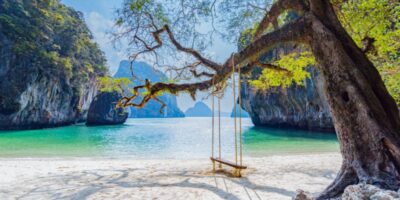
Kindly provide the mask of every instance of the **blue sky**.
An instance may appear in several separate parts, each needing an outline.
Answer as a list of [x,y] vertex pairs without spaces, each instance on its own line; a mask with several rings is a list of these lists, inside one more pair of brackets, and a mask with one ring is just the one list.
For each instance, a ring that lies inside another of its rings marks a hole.
[[[115,15],[115,9],[120,7],[123,1],[124,0],[61,0],[61,2],[83,13],[87,24],[94,36],[95,41],[98,43],[103,52],[105,53],[111,73],[115,73],[121,60],[127,60],[128,57],[122,48],[115,49],[111,41],[110,37],[107,33],[113,28]],[[214,43],[208,50],[210,54],[215,55],[217,61],[222,62],[226,60],[236,48],[236,44],[229,44],[221,40],[217,39]],[[179,107],[184,111],[188,108],[194,105],[194,103],[188,95],[180,95],[178,98]],[[233,99],[232,94],[229,90],[225,96],[228,97],[223,99],[222,108],[223,112],[231,112],[233,105]],[[204,94],[198,94],[198,100],[201,100]],[[203,100],[206,104],[210,105],[210,100]]]
[[101,49],[105,52],[111,72],[115,73],[120,61],[126,59],[127,56],[124,54],[122,49],[118,50],[114,48],[112,44],[109,36],[107,33],[112,29],[114,22],[114,10],[122,4],[122,0],[62,0],[61,2],[79,11],[83,12],[86,22],[93,34],[96,41],[100,46]]

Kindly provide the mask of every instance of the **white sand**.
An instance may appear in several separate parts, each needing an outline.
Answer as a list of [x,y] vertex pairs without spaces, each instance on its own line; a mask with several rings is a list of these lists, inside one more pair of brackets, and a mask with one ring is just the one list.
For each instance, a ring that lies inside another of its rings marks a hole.
[[277,156],[258,158],[245,158],[245,162],[250,168],[243,173],[244,177],[240,179],[228,177],[224,175],[210,173],[211,165],[209,159],[199,160],[131,160],[91,159],[0,159],[0,200],[15,199],[150,199],[247,199],[253,200],[264,199],[291,199],[297,189],[302,189],[313,193],[322,191],[334,178],[341,164],[340,154],[332,154]]

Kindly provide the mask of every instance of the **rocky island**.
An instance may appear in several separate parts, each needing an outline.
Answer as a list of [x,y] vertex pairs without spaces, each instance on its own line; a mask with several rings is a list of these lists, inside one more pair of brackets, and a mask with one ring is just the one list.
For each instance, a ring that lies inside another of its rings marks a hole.
[[102,92],[96,96],[92,102],[89,109],[88,114],[86,125],[92,126],[99,125],[110,125],[123,124],[128,117],[128,113],[122,108],[116,108],[116,102],[123,96],[117,92]]
[[212,111],[205,103],[201,102],[197,102],[194,106],[186,110],[185,115],[187,117],[211,117],[212,115]]

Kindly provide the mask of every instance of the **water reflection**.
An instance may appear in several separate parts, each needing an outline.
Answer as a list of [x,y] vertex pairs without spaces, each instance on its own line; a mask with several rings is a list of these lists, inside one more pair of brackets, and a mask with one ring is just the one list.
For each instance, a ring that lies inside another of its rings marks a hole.
[[329,133],[305,131],[290,129],[283,129],[260,127],[251,127],[243,134],[244,146],[247,152],[254,156],[261,156],[267,154],[286,154],[309,153],[337,152],[339,150],[339,146],[336,135],[333,133]]

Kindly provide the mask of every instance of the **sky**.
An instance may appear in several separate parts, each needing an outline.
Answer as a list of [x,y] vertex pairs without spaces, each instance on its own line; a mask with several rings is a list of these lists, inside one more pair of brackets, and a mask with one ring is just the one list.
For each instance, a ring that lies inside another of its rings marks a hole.
[[[125,53],[123,48],[115,48],[108,33],[113,29],[115,14],[115,9],[119,8],[122,4],[123,0],[61,0],[62,3],[83,13],[86,22],[94,37],[94,39],[99,45],[101,49],[106,55],[107,61],[111,74],[114,74],[118,68],[120,61],[128,59],[128,55]],[[215,40],[213,45],[208,49],[210,55],[215,55],[216,61],[221,62],[225,61],[236,49],[236,44],[230,44],[218,39]],[[231,112],[233,107],[233,96],[230,88],[222,100],[221,109],[224,112]],[[182,111],[186,111],[190,107],[191,107],[196,103],[187,95],[181,95],[178,96],[178,105]],[[206,95],[203,93],[197,94],[197,101],[202,101],[211,107],[211,99],[203,100]]]

